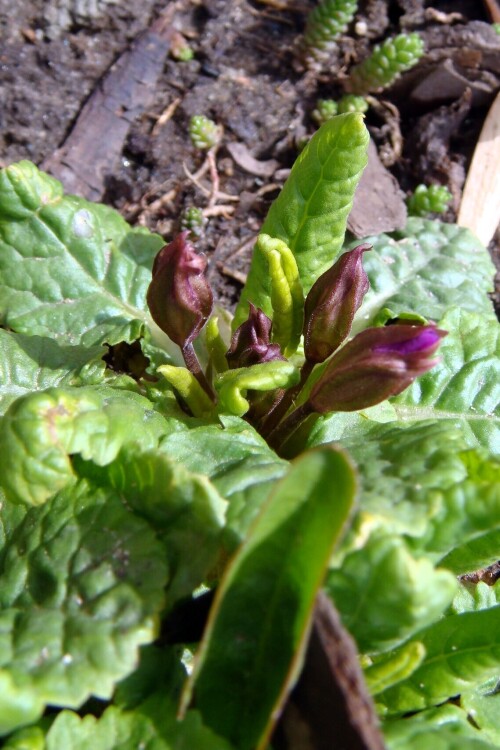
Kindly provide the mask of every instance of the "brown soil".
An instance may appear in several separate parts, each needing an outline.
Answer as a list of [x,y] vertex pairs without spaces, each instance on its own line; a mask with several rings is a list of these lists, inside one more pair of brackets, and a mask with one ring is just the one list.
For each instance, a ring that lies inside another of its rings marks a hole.
[[[168,3],[149,0],[26,0],[20,3],[0,0],[2,107],[0,113],[0,161],[3,165],[27,158],[55,173],[73,191],[64,152],[58,151],[72,132],[86,102],[101,89],[105,107],[117,92],[106,87],[106,73],[147,28],[158,31],[158,20],[167,9],[167,19],[159,33],[167,43],[134,74],[144,83],[142,93],[116,115],[127,122],[122,133],[112,128],[98,132],[103,186],[89,189],[88,195],[117,207],[129,221],[147,226],[169,238],[178,230],[181,211],[191,204],[205,209],[207,220],[197,246],[210,255],[212,281],[221,300],[232,305],[238,295],[255,234],[297,154],[300,142],[316,128],[310,116],[317,98],[339,98],[348,67],[364,56],[370,45],[402,30],[421,32],[427,51],[418,66],[378,97],[366,120],[381,158],[406,193],[422,182],[447,184],[455,199],[446,219],[455,218],[468,165],[488,108],[500,86],[500,36],[493,31],[486,4],[477,0],[437,1],[431,5],[423,0],[363,0],[353,25],[328,63],[318,73],[306,70],[296,52],[307,13],[316,3],[308,0],[178,0]],[[193,180],[192,176],[202,165],[206,155],[192,145],[187,129],[191,115],[204,114],[223,126],[223,139],[216,158],[220,194],[214,195],[213,171]],[[175,49],[184,39],[195,55],[188,63],[174,59]],[[80,155],[92,170],[93,152]]]

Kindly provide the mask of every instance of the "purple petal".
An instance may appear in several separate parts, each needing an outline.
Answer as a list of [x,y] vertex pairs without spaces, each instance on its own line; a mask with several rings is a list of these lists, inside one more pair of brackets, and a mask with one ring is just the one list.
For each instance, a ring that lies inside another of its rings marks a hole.
[[374,347],[373,351],[381,353],[397,353],[403,355],[419,352],[424,352],[428,349],[433,347],[441,338],[441,334],[434,327],[423,328],[418,335],[399,342],[394,342]]

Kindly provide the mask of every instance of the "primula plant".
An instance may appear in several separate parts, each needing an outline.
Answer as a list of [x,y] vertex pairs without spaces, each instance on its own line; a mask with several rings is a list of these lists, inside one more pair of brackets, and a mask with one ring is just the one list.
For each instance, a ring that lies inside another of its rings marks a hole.
[[[137,749],[258,750],[278,745],[273,729],[301,672],[318,591],[323,588],[355,642],[368,691],[372,694],[386,745],[391,750],[430,747],[475,749],[499,747],[500,593],[490,566],[497,561],[500,535],[500,403],[499,327],[488,298],[494,272],[488,253],[468,231],[451,224],[411,217],[405,231],[357,240],[345,236],[346,221],[366,158],[368,135],[360,113],[348,113],[326,121],[304,149],[264,223],[234,318],[214,304],[204,258],[187,231],[167,240],[128,225],[114,210],[63,193],[60,183],[24,161],[0,172],[1,462],[0,731],[5,749]],[[117,352],[129,351],[129,365],[119,368]]]

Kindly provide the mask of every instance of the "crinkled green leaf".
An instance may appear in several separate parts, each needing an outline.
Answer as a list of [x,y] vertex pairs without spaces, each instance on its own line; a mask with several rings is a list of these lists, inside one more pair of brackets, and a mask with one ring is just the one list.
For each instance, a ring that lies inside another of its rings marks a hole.
[[31,392],[59,386],[77,386],[100,383],[104,380],[105,369],[106,365],[102,358],[106,351],[105,347],[62,346],[56,341],[48,337],[22,335],[0,329],[0,350],[2,354],[0,361],[0,414],[4,413],[12,401],[21,396]]
[[426,422],[406,425],[392,422],[379,424],[367,419],[359,419],[347,424],[341,419],[337,421],[336,414],[319,421],[311,436],[310,445],[316,445],[338,440],[349,450],[359,468],[361,488],[359,525],[368,527],[381,526],[385,529],[417,538],[415,544],[428,533],[434,518],[440,518],[445,507],[445,496],[456,487],[461,485],[467,476],[467,469],[460,457],[460,452],[464,447],[464,442],[460,429],[452,421]]
[[421,710],[444,702],[481,682],[500,674],[500,604],[492,608],[458,614],[451,614],[417,634],[416,639],[424,644],[426,651],[426,658],[420,667],[407,679],[378,695],[377,700],[383,711],[392,714]]
[[[361,538],[366,537],[366,529],[378,527],[407,536],[413,549],[432,553],[433,559],[444,558],[441,563],[458,574],[494,562],[499,551],[495,543],[500,531],[500,463],[483,452],[475,450],[463,450],[467,440],[456,421],[446,420],[429,422],[375,424],[369,420],[359,418],[347,424],[333,416],[318,422],[309,442],[315,445],[339,439],[357,462],[361,478],[360,511],[355,525]],[[464,551],[464,557],[454,551],[458,547]]]
[[471,446],[482,445],[493,453],[500,454],[500,325],[495,316],[468,312],[456,307],[440,321],[439,326],[450,332],[439,348],[440,364],[415,381],[406,391],[391,401],[400,420],[407,421],[426,419],[451,419],[460,420],[462,430]]
[[123,711],[111,705],[99,719],[89,715],[82,718],[70,711],[65,711],[58,715],[47,734],[45,750],[116,750],[230,750],[229,744],[223,739],[217,736],[202,723],[199,713],[194,711],[188,713],[182,722],[177,721],[175,715],[175,707],[162,696],[148,701],[134,711]]
[[184,702],[189,702],[193,688],[195,702],[208,726],[227,738],[240,750],[263,750],[280,707],[297,674],[317,591],[322,581],[332,548],[343,528],[352,507],[355,485],[353,470],[345,455],[333,449],[319,449],[305,454],[293,463],[288,473],[277,485],[252,527],[245,541],[229,565],[219,586]]
[[485,733],[478,731],[468,719],[466,712],[454,705],[446,705],[441,707],[428,710],[407,718],[390,721],[383,724],[384,736],[388,750],[450,750],[493,750],[498,747],[496,743],[492,744]]
[[225,542],[230,549],[240,542],[266,499],[276,480],[285,474],[288,464],[277,456],[266,443],[248,423],[237,417],[221,416],[222,426],[216,425],[202,426],[186,431],[168,434],[162,441],[160,447],[171,458],[182,463],[191,471],[196,472],[202,469],[222,496],[229,501],[226,517]]
[[394,647],[417,631],[435,621],[450,604],[457,589],[456,579],[450,572],[440,569],[436,570],[430,560],[413,558],[401,537],[373,533],[363,547],[346,555],[339,567],[330,571],[327,578],[326,587],[341,615],[343,623],[356,640],[359,648],[364,653],[371,653]]
[[164,605],[164,590],[168,574],[164,548],[149,525],[127,509],[114,491],[92,488],[83,482],[57,494],[43,506],[29,509],[22,520],[10,534],[0,555],[1,580],[0,607],[0,732],[5,733],[36,718],[47,704],[77,707],[91,695],[109,699],[116,682],[134,670],[139,645],[152,641],[156,634],[158,615]]
[[436,321],[440,320],[448,309],[455,306],[473,312],[492,314],[492,305],[486,294],[493,289],[494,268],[488,251],[470,231],[453,224],[414,218],[410,218],[404,231],[396,233],[396,238],[382,234],[365,240],[373,244],[373,251],[364,255],[363,264],[370,281],[370,288],[359,311],[354,327],[356,331],[369,325],[384,307],[390,307],[396,314],[400,312],[412,312]]
[[[132,229],[116,211],[103,205],[91,203],[75,196],[64,196],[61,184],[53,178],[41,172],[31,162],[23,161],[0,171],[0,323],[20,333],[52,337],[63,345],[113,343],[136,340],[145,326],[159,334],[147,311],[146,293],[151,277],[151,268],[154,257],[163,244],[163,239],[143,229]],[[168,341],[163,334],[162,341],[167,346]]]
[[98,466],[90,461],[75,460],[74,464],[77,471],[100,486],[111,486],[117,490],[131,508],[151,522],[165,543],[171,568],[171,581],[168,592],[170,604],[181,596],[187,596],[200,584],[211,567],[215,564],[219,551],[227,504],[206,476],[193,473],[164,453],[156,451],[140,451],[136,448],[125,448],[107,466]]
[[458,614],[465,612],[477,611],[484,609],[488,609],[500,603],[500,581],[491,586],[480,580],[478,583],[462,584],[459,588],[451,606],[451,611]]
[[[360,113],[349,113],[333,118],[324,124],[311,139],[294,164],[290,175],[277,199],[273,202],[261,232],[284,242],[292,251],[296,260],[304,292],[308,291],[318,276],[331,266],[340,251],[344,238],[347,218],[351,208],[355,190],[367,161],[367,151],[369,136]],[[272,318],[270,278],[267,261],[263,252],[256,246],[246,284],[242,292],[234,323],[238,326],[246,318],[248,311],[248,302],[252,302]]]
[[0,422],[0,453],[4,461],[0,475],[0,482],[10,500],[36,505],[43,503],[53,494],[75,479],[69,454],[81,454],[84,459],[90,459],[101,466],[113,460],[124,444],[140,444],[145,450],[156,445],[161,435],[167,431],[167,423],[147,399],[131,391],[123,391],[103,386],[75,389],[52,389],[18,398],[10,407]]

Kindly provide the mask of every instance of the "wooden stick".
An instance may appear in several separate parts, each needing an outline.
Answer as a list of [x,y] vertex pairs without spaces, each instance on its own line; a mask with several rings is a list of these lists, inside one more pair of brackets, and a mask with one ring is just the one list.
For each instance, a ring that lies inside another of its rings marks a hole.
[[476,146],[464,189],[457,222],[460,226],[468,228],[475,233],[484,245],[488,245],[494,235],[500,220],[500,94],[498,94],[491,107],[483,126],[478,142]]

